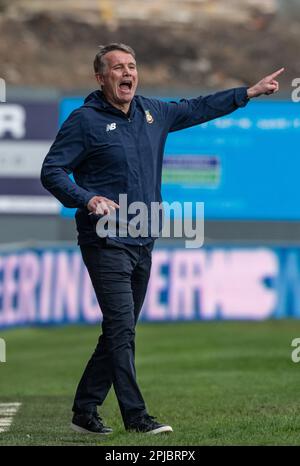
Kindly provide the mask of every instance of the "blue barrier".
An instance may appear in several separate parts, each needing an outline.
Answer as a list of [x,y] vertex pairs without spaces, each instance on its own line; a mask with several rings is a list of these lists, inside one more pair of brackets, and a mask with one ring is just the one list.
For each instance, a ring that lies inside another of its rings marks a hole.
[[[155,248],[153,255],[153,264],[148,290],[141,317],[145,321],[160,321],[248,319],[261,320],[272,318],[300,317],[300,248],[238,247],[227,247],[206,247],[196,250],[172,248]],[[86,270],[77,247],[64,248],[60,247],[46,248],[36,248],[17,249],[12,252],[0,253],[0,328],[28,325],[54,325],[70,323],[94,323],[101,321],[101,313]]]

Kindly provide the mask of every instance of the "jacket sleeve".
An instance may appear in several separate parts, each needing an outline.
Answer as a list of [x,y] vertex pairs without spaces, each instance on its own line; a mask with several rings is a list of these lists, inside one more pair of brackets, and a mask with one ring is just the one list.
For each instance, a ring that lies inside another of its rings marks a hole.
[[84,160],[86,153],[86,135],[83,126],[83,116],[80,110],[75,110],[64,123],[58,133],[54,142],[44,160],[41,171],[41,184],[50,192],[66,207],[75,208],[73,207],[81,208],[85,207],[90,199],[97,194],[90,192],[76,184],[71,180],[69,176],[80,163]]
[[172,102],[166,103],[165,111],[166,111],[165,117],[168,124],[169,132],[177,131],[183,129],[206,122],[230,113],[237,109],[246,105],[249,100],[247,94],[247,87],[242,87],[219,92],[208,96],[189,99],[183,99],[178,102]]

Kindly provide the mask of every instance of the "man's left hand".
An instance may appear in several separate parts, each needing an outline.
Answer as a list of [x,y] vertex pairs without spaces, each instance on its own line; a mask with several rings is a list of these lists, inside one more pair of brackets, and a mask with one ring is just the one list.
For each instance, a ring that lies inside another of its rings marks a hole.
[[277,71],[268,76],[267,76],[253,86],[247,89],[247,94],[249,99],[250,98],[257,97],[264,94],[266,95],[270,95],[275,93],[278,92],[279,88],[279,84],[277,80],[275,78],[281,74],[284,70],[284,68],[282,68]]

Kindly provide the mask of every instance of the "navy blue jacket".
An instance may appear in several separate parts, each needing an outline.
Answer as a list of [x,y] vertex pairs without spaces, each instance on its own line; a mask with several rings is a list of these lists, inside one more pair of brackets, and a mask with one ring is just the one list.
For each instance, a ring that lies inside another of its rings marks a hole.
[[[128,194],[128,204],[134,201],[144,201],[149,207],[151,202],[161,202],[161,181],[164,147],[168,133],[200,124],[232,112],[240,107],[244,107],[248,101],[246,86],[220,92],[210,95],[177,102],[168,102],[137,96],[132,100],[128,115],[109,104],[100,90],[93,92],[86,98],[83,106],[72,112],[62,126],[43,163],[41,174],[41,183],[66,207],[77,208],[76,219],[78,234],[78,244],[87,244],[98,240],[95,227],[97,219],[97,215],[88,215],[87,203],[94,195],[101,195],[118,202],[119,194]],[[138,244],[150,242],[148,238],[119,238],[120,241]],[[68,177],[72,172],[75,183]]]

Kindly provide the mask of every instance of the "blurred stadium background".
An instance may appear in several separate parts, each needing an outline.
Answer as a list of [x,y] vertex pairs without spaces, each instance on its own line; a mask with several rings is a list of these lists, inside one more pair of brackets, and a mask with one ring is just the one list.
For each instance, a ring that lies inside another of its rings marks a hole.
[[[7,362],[0,365],[0,402],[19,402],[23,405],[10,430],[0,418],[0,444],[80,444],[66,429],[72,397],[78,378],[97,338],[100,312],[76,244],[74,212],[64,208],[44,190],[39,181],[41,164],[60,125],[68,115],[96,85],[92,70],[92,62],[98,45],[112,41],[128,43],[136,50],[140,75],[139,94],[169,99],[205,94],[226,88],[252,84],[265,75],[285,65],[280,93],[273,98],[265,97],[230,115],[204,125],[170,135],[167,143],[163,181],[163,198],[168,201],[205,201],[205,244],[198,250],[184,250],[184,238],[159,239],[153,255],[152,273],[138,334],[137,364],[142,388],[151,406],[177,427],[172,444],[297,444],[299,432],[296,365],[290,359],[292,339],[300,333],[300,250],[299,159],[300,105],[291,100],[292,80],[299,76],[300,0],[85,0],[0,0],[0,77],[6,82],[6,102],[0,103],[0,336],[6,340]],[[110,395],[105,410],[112,425],[119,422],[115,444],[138,444],[148,441],[123,435],[115,400]],[[182,425],[194,426],[189,432],[181,433]],[[44,415],[49,421],[46,426],[41,421]],[[156,444],[171,443],[160,439]]]

